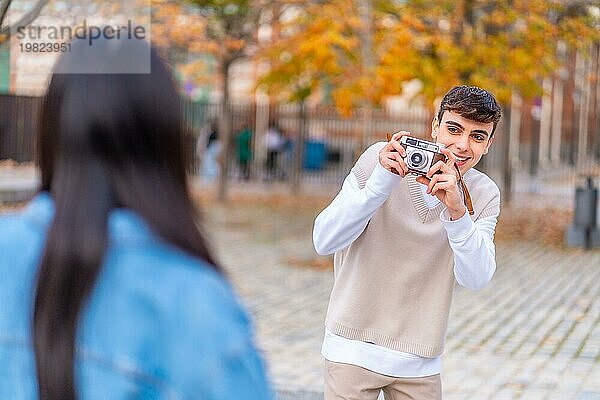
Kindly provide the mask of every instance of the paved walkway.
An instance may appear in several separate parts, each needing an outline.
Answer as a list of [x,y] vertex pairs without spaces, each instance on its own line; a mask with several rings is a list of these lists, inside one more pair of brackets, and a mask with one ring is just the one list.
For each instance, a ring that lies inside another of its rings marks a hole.
[[[491,285],[479,293],[457,287],[452,313],[443,365],[444,399],[570,399],[585,400],[600,399],[600,251],[563,250],[516,243],[497,245],[497,273]],[[265,207],[251,207],[235,203],[228,206],[209,206],[209,225],[215,233],[216,247],[234,282],[255,318],[259,345],[264,351],[269,364],[272,378],[281,399],[322,399],[322,360],[319,353],[323,334],[323,324],[328,297],[332,284],[332,271],[322,266],[330,261],[314,253],[311,242],[312,213]]]

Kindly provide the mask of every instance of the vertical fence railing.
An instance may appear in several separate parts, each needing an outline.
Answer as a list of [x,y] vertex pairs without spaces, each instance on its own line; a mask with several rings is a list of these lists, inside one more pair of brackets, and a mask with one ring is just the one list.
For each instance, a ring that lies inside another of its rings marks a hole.
[[41,105],[42,99],[38,97],[12,96],[0,95],[0,159],[10,159],[20,162],[29,162],[33,160],[34,154],[35,135],[37,131],[38,116]]

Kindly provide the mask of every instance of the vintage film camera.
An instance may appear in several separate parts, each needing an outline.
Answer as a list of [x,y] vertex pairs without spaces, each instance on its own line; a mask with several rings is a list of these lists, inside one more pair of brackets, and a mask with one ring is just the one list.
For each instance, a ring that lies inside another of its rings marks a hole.
[[400,143],[405,149],[407,154],[405,160],[409,170],[414,173],[421,175],[426,175],[432,165],[441,160],[446,161],[446,156],[439,151],[445,147],[443,144],[435,143],[409,136],[403,136],[400,141]]

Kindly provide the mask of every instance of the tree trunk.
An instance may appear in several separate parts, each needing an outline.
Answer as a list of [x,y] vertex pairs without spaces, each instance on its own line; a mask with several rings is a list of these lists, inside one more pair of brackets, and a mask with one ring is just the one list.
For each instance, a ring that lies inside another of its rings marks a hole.
[[505,133],[506,137],[506,141],[502,149],[502,162],[504,174],[503,178],[504,190],[503,197],[505,202],[509,205],[512,200],[513,190],[513,178],[515,170],[520,165],[519,154],[521,131],[522,109],[523,100],[517,92],[512,91],[510,104],[504,105],[502,110],[505,110],[504,117],[505,124],[508,128]]
[[[592,57],[588,58],[582,58],[582,62],[581,75],[579,76],[581,88],[581,97],[579,110],[578,141],[576,161],[578,166],[583,164],[587,161],[589,152],[588,150],[589,142],[588,137],[589,125],[588,127],[589,118],[592,87],[591,83]],[[590,45],[590,53],[594,53],[592,48]]]
[[553,110],[552,109],[552,99],[553,83],[551,78],[548,77],[543,79],[543,88],[541,108],[540,125],[539,139],[538,156],[540,167],[544,168],[548,166],[549,163],[550,147],[551,123]]
[[511,163],[511,141],[510,143],[511,136],[509,131],[510,129],[511,114],[510,116],[511,109],[507,104],[503,104],[501,109],[505,110],[503,117],[503,125],[509,128],[505,130],[503,137],[501,139],[502,146],[501,147],[501,157],[500,157],[503,191],[503,199],[506,204],[510,204],[512,197],[512,193],[513,169]]
[[523,143],[527,144],[529,152],[528,158],[528,170],[530,175],[535,175],[537,172],[537,134],[535,131],[535,124],[531,113],[533,105],[533,100],[528,98],[523,100],[522,106],[521,135],[523,139]]
[[306,99],[303,99],[300,104],[299,117],[299,133],[294,147],[293,168],[291,184],[291,192],[295,194],[299,193],[300,189],[304,155],[304,143],[307,136],[308,116],[306,108]]
[[510,167],[513,171],[517,168],[521,168],[521,160],[519,152],[521,145],[521,127],[523,104],[523,99],[518,93],[513,91],[511,98],[509,110],[510,119],[509,126],[509,142],[510,146],[509,150],[510,158]]
[[595,159],[600,161],[600,42],[596,44],[595,70],[594,91],[594,100],[592,103],[595,109],[591,112],[592,122],[589,124],[592,128],[592,148]]
[[222,145],[221,153],[219,158],[220,170],[218,185],[218,193],[217,197],[219,201],[223,202],[227,201],[227,186],[229,171],[229,165],[231,142],[231,111],[229,101],[229,78],[231,62],[230,61],[226,61],[221,64],[222,82],[222,101],[219,119],[219,140],[221,141]]
[[552,165],[556,166],[560,164],[560,156],[562,140],[562,135],[563,129],[562,125],[563,121],[564,87],[564,80],[559,76],[555,78],[554,83],[552,114],[552,123],[551,146],[550,158]]
[[590,72],[592,77],[591,82],[589,121],[588,120],[590,142],[589,144],[590,150],[589,152],[592,159],[600,159],[600,80],[600,42],[593,45],[592,66]]
[[574,164],[574,153],[576,136],[575,133],[575,107],[574,103],[575,81],[575,68],[576,54],[574,50],[570,50],[567,56],[567,60],[568,77],[565,84],[563,115],[563,138],[562,142],[566,145],[563,149],[566,147],[567,155],[567,159],[570,164]]
[[[358,5],[358,9],[363,28],[360,30],[361,52],[362,71],[363,76],[371,76],[374,67],[373,46],[373,36],[372,7],[371,0],[359,0]],[[370,86],[365,94],[365,98],[362,102],[362,131],[360,143],[360,149],[359,154],[363,152],[371,143],[371,125],[373,101]]]

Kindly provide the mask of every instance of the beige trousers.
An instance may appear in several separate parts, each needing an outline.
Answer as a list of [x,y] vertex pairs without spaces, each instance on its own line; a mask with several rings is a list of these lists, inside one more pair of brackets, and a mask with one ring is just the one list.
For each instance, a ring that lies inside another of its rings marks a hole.
[[360,367],[352,365],[332,362],[325,360],[325,400],[376,400],[382,390],[386,400],[442,400],[442,392],[441,379],[439,374],[421,378],[399,378],[382,375]]

